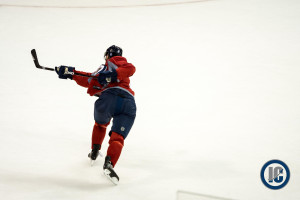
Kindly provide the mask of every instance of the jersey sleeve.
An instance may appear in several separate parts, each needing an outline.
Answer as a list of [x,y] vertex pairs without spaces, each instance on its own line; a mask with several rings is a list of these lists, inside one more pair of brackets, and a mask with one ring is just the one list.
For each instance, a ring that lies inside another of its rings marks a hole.
[[[73,80],[76,81],[77,84],[83,87],[88,88],[89,86],[89,84],[91,80],[90,79],[92,78],[77,75],[73,75]],[[92,73],[83,72],[74,70],[75,73],[85,75],[91,76]]]

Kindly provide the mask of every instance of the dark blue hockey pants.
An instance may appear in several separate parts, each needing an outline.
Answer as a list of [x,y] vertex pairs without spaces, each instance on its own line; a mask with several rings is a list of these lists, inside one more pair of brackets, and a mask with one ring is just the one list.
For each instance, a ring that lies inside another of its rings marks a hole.
[[107,124],[113,117],[113,122],[111,131],[119,134],[126,138],[134,122],[136,115],[136,106],[135,101],[133,96],[127,92],[121,89],[115,88],[111,88],[102,92],[98,100],[96,100],[94,108],[94,117],[95,121],[99,124]]

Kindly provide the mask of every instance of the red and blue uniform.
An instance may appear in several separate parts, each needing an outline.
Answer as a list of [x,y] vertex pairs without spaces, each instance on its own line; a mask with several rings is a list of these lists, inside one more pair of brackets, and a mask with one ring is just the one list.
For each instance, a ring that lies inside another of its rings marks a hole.
[[[124,140],[127,136],[134,122],[136,114],[136,106],[134,98],[134,92],[130,87],[130,81],[129,77],[135,73],[135,68],[132,64],[127,62],[126,58],[119,56],[114,56],[106,61],[105,65],[101,66],[95,73],[90,73],[78,71],[73,71],[76,73],[92,76],[93,77],[86,77],[75,75],[73,75],[73,80],[75,80],[78,85],[88,88],[87,93],[92,96],[96,96],[100,97],[96,100],[94,108],[94,116],[95,122],[92,137],[92,146],[97,143],[101,146],[105,136],[107,127],[113,118],[113,122],[111,130],[109,134],[110,135],[109,146],[106,154],[111,157],[111,161],[114,166],[117,162],[121,153],[124,144]],[[103,86],[98,82],[97,77],[101,71],[111,71],[113,70],[117,71],[117,81]]]
[[[87,93],[91,95],[91,96],[98,95],[105,89],[116,87],[120,87],[125,90],[132,94],[134,97],[134,92],[130,87],[130,81],[129,77],[133,75],[135,72],[135,68],[132,64],[127,62],[126,58],[119,56],[115,56],[107,60],[104,67],[107,68],[104,70],[111,70],[111,67],[115,69],[118,75],[117,77],[118,81],[114,83],[110,83],[106,88],[102,89],[99,89],[103,87],[103,86],[99,84],[96,77],[95,78],[91,78],[80,76],[74,75],[73,78],[77,83],[78,84],[84,87],[88,88]],[[74,72],[86,75],[93,76],[97,76],[97,73],[104,69],[100,67],[96,72],[92,73],[83,72],[74,70]]]

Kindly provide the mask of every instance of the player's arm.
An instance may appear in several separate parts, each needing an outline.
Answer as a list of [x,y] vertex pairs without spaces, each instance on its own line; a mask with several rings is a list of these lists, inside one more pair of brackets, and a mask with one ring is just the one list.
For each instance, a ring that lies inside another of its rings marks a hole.
[[[93,74],[89,73],[75,70],[75,67],[65,66],[58,66],[60,67],[55,67],[55,70],[59,77],[59,78],[64,79],[70,79],[76,81],[77,84],[83,87],[86,87],[86,89],[89,85],[89,83],[92,78],[93,77],[87,77],[85,76],[90,76]],[[84,76],[81,76],[82,75]]]
[[[88,88],[90,82],[92,78],[91,76],[90,78],[88,77],[77,75],[73,75],[73,80],[76,81],[77,84],[83,87]],[[75,73],[80,74],[90,76],[93,74],[85,72],[74,70],[74,72],[77,72]]]
[[112,68],[112,71],[103,71],[99,73],[98,80],[99,83],[104,86],[105,85],[110,84],[108,83],[120,82],[124,79],[128,78],[134,74],[135,72],[135,68],[132,64],[128,63],[126,64],[121,66],[116,69]]

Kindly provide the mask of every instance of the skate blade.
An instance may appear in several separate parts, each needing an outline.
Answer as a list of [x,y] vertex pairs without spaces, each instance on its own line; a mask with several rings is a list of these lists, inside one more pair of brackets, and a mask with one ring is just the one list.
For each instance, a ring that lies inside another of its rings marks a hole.
[[90,164],[92,167],[95,162],[95,160],[90,160]]
[[[90,165],[93,166],[96,160],[92,160],[91,158],[91,154],[89,152],[88,156],[90,159]],[[99,156],[102,157],[103,157],[103,155],[101,151],[99,151]]]
[[118,185],[119,182],[117,178],[115,177],[111,177],[108,175],[112,172],[108,171],[110,170],[104,169],[104,174],[113,184]]

